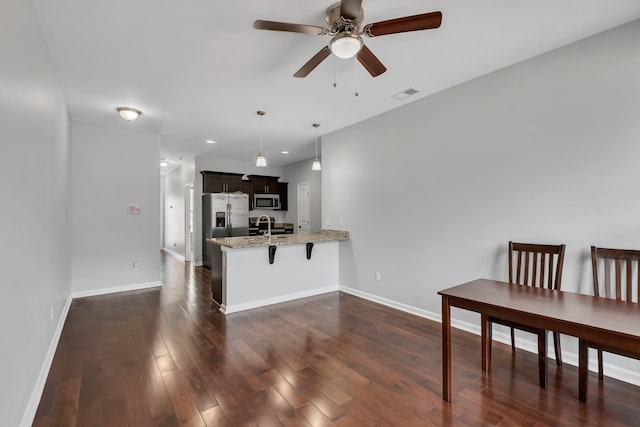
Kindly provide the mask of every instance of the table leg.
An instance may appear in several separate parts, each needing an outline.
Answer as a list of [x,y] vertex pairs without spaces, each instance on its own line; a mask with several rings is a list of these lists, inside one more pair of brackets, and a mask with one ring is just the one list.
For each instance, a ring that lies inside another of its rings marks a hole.
[[587,340],[579,339],[579,401],[586,402],[587,395],[588,365],[588,345]]
[[450,307],[448,297],[442,295],[442,346],[443,380],[443,400],[450,402],[451,400],[451,330]]
[[547,331],[543,331],[538,334],[538,352],[539,374],[539,382],[541,388],[546,388],[547,370]]
[[482,356],[482,369],[487,372],[490,371],[491,365],[491,356],[492,336],[491,325],[489,321],[489,317],[485,314],[481,314],[481,326]]

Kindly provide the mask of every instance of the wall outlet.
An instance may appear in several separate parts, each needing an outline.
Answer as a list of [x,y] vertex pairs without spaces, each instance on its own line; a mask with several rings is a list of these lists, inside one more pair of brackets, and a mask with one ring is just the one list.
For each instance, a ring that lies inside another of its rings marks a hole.
[[50,307],[50,319],[53,320],[54,316],[54,309],[52,304]]
[[380,283],[382,281],[381,277],[381,273],[379,272],[375,272],[375,281]]
[[138,271],[139,267],[139,262],[137,261],[133,261],[132,266],[133,271]]

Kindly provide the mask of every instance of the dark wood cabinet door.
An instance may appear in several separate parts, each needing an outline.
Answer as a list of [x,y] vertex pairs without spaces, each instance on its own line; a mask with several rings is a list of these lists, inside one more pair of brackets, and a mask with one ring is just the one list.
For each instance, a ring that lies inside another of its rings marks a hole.
[[251,181],[242,181],[242,190],[243,192],[248,194],[249,196],[249,210],[253,210],[254,208],[254,195],[253,182]]
[[229,175],[226,179],[226,191],[229,192],[242,192],[243,190],[243,185],[242,176]]
[[278,178],[276,177],[266,177],[266,183],[265,193],[270,194],[278,194],[279,192],[279,185]]
[[265,193],[266,189],[266,177],[262,176],[251,175],[250,177],[252,184],[254,193],[259,194]]
[[221,175],[209,174],[203,174],[203,193],[217,193],[224,192],[224,183],[225,185],[224,179]]
[[280,206],[281,204],[280,210],[284,211],[288,210],[288,183],[280,182],[278,184],[278,191],[280,199]]

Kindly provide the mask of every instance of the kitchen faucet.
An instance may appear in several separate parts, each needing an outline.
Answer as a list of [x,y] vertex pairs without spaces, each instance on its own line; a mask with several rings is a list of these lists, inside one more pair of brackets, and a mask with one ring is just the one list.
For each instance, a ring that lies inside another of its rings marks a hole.
[[266,234],[264,235],[268,236],[268,244],[271,244],[271,221],[269,216],[265,215],[260,215],[257,220],[255,225],[259,227],[261,220],[263,217],[266,218],[268,226],[268,230]]

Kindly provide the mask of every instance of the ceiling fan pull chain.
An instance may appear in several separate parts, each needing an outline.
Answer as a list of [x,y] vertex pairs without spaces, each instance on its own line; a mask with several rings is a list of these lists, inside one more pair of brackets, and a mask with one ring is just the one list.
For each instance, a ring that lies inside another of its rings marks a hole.
[[335,56],[332,57],[333,73],[334,78],[333,87],[336,88],[337,88],[337,76],[336,65],[336,61]]
[[359,93],[357,89],[358,81],[358,63],[357,56],[358,55],[354,56],[355,64],[355,87],[356,85],[355,96],[358,97],[359,95]]

